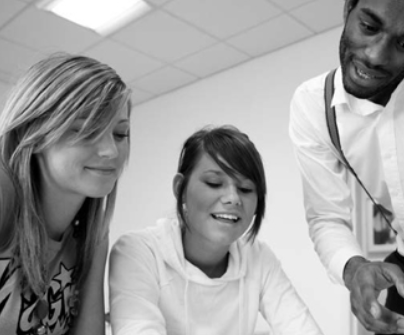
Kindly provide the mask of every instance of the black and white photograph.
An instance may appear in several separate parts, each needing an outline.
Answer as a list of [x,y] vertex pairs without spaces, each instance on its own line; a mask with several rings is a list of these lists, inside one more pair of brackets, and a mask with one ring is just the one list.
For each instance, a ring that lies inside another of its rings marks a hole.
[[404,0],[0,0],[0,335],[404,335]]

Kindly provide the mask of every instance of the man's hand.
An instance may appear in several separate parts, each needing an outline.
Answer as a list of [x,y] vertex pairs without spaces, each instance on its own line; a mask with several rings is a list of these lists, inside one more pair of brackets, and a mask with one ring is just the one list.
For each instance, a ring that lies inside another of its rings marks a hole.
[[378,333],[387,334],[404,334],[404,316],[393,312],[381,305],[377,300],[377,298],[382,290],[386,289],[392,286],[396,286],[399,294],[404,297],[404,274],[397,265],[383,262],[371,262],[361,257],[353,257],[348,262],[344,271],[344,278],[345,284],[350,291],[351,309],[358,319],[367,330]]

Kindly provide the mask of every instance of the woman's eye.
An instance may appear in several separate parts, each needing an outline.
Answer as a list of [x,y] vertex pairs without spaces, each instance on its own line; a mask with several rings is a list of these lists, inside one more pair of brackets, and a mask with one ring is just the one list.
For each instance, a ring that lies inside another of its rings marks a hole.
[[81,130],[81,128],[75,127],[73,128],[68,129],[68,132],[71,134],[78,134]]
[[209,187],[214,188],[218,188],[222,185],[220,183],[206,182],[205,182]]
[[69,128],[64,135],[66,139],[70,140],[74,140],[74,141],[78,139],[81,129],[79,128]]
[[122,141],[127,138],[129,137],[129,133],[115,133],[114,136],[118,141]]
[[241,192],[246,194],[251,193],[255,190],[252,190],[254,189],[241,187],[239,188],[240,192]]

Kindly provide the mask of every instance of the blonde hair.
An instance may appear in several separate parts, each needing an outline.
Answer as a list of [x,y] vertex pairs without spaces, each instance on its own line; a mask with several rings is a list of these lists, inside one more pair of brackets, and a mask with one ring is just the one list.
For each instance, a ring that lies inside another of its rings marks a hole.
[[[58,141],[76,119],[85,117],[86,121],[74,140],[79,141],[84,138],[101,136],[117,116],[116,111],[127,105],[130,112],[130,91],[115,71],[108,66],[88,57],[65,54],[54,54],[32,66],[18,82],[12,91],[0,116],[0,159],[9,177],[13,183],[16,198],[12,219],[7,222],[0,222],[0,236],[7,231],[8,237],[5,244],[0,248],[11,248],[20,266],[21,282],[24,288],[29,287],[37,296],[46,289],[48,273],[46,255],[48,237],[45,229],[43,215],[37,199],[41,191],[35,177],[38,173],[34,153],[42,151]],[[116,195],[116,184],[113,191],[103,199],[87,198],[79,213],[81,218],[78,245],[77,274],[76,279],[79,284],[84,279],[92,258],[96,244],[107,234],[109,222],[113,212]]]

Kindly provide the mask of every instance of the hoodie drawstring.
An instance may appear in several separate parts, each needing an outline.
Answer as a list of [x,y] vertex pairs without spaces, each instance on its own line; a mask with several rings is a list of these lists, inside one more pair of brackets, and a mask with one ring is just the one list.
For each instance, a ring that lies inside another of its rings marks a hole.
[[184,299],[185,317],[185,335],[188,335],[189,333],[188,310],[188,305],[187,298],[188,294],[189,282],[188,278],[186,278],[186,283],[184,293]]
[[243,314],[244,298],[244,277],[241,277],[239,281],[239,304],[238,308],[239,316],[239,335],[243,335],[243,320],[244,312]]

